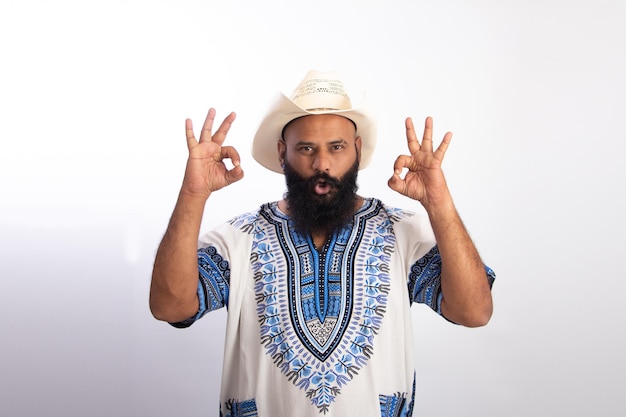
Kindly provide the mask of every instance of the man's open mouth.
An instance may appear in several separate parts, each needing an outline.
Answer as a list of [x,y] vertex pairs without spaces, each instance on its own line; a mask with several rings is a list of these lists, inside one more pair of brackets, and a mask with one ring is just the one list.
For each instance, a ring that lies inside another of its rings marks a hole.
[[324,195],[329,193],[331,189],[331,185],[325,180],[321,179],[315,183],[314,188],[314,192],[319,195]]

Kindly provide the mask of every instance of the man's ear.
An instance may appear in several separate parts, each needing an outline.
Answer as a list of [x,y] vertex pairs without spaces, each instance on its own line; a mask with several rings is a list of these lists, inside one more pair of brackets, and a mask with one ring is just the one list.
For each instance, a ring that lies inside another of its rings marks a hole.
[[277,148],[279,161],[282,167],[284,165],[286,149],[286,145],[283,139],[277,141]]
[[355,140],[355,148],[357,153],[357,157],[360,164],[361,154],[361,147],[362,143],[361,138],[360,136],[357,136]]

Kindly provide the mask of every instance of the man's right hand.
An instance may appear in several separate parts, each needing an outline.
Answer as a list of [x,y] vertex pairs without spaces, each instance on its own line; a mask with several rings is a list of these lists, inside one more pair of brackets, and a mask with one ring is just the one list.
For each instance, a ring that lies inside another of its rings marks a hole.
[[[195,138],[191,120],[186,119],[186,134],[189,153],[185,175],[179,196],[167,229],[155,257],[150,294],[150,308],[155,318],[170,322],[178,322],[193,316],[198,311],[199,301],[197,294],[198,275],[197,243],[205,204],[211,193],[241,179],[243,175],[238,152],[231,146],[222,146],[236,113],[230,113],[224,120],[216,132],[211,133],[216,111],[211,107],[204,123],[199,142]],[[224,163],[223,159],[230,159],[234,167],[229,170]]]
[[[216,113],[215,109],[211,108],[208,113],[203,125],[199,141],[195,137],[191,120],[187,119],[185,124],[187,143],[189,154],[185,175],[181,192],[193,197],[200,197],[207,199],[211,193],[235,182],[243,178],[243,171],[240,166],[240,158],[236,149],[230,146],[222,146],[229,130],[236,117],[235,113],[231,112],[223,121],[217,131],[213,135],[212,128]],[[234,167],[229,170],[223,161],[225,159],[230,159]]]

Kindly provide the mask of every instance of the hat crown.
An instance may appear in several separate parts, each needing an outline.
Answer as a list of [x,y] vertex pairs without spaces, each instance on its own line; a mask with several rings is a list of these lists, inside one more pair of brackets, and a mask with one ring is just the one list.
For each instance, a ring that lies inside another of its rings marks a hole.
[[305,77],[296,88],[293,92],[290,100],[303,109],[311,112],[341,110],[350,110],[352,107],[351,101],[343,83],[336,72],[331,72],[309,71]]

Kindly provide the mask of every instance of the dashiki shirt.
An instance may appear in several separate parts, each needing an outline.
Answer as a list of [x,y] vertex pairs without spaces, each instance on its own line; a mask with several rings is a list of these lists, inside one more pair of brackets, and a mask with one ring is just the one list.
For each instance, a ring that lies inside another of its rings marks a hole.
[[[350,223],[330,236],[322,250],[317,251],[310,237],[295,230],[289,217],[279,210],[277,202],[265,204],[257,211],[241,215],[200,238],[198,254],[200,275],[198,289],[200,307],[196,316],[173,326],[186,327],[210,311],[223,307],[228,309],[219,415],[228,417],[243,416],[280,417],[336,416],[347,417],[412,416],[415,392],[415,379],[410,306],[413,302],[424,303],[439,313],[442,296],[440,285],[441,260],[427,216],[388,207],[375,199],[367,199]],[[486,279],[493,283],[494,273],[486,266]]]

